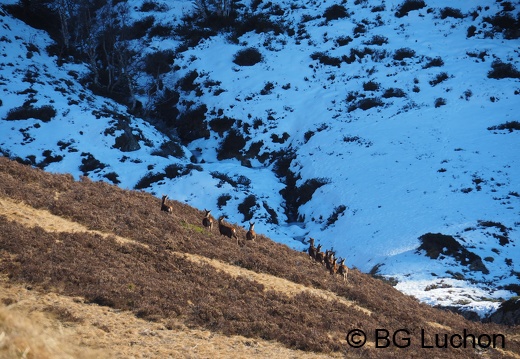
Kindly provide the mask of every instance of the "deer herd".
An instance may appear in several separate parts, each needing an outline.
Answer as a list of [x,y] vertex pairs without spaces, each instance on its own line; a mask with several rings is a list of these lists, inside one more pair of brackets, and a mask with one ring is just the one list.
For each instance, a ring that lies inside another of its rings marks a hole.
[[[308,252],[310,259],[322,265],[324,265],[331,275],[340,275],[345,283],[347,282],[348,268],[345,264],[345,258],[341,259],[339,262],[335,256],[335,252],[331,250],[321,251],[322,245],[320,244],[315,248],[315,238],[310,238]],[[225,216],[220,216],[218,220],[218,226],[220,234],[236,240],[239,245],[239,240],[236,229],[231,225],[224,223]],[[211,216],[211,210],[204,209],[205,214],[202,220],[202,226],[212,232],[214,220]],[[246,239],[249,241],[255,241],[256,237],[256,234],[254,230],[255,223],[249,222],[250,227],[246,234]],[[173,213],[173,207],[166,204],[167,195],[162,195],[161,210],[169,213]]]
[[310,238],[310,244],[308,250],[309,257],[322,265],[324,265],[330,273],[332,275],[338,274],[342,277],[344,282],[347,282],[348,268],[344,263],[345,259],[340,260],[339,265],[337,262],[337,258],[335,258],[335,254],[333,250],[328,250],[324,252],[321,251],[323,245],[319,244],[318,247],[314,247],[315,242],[314,238]]

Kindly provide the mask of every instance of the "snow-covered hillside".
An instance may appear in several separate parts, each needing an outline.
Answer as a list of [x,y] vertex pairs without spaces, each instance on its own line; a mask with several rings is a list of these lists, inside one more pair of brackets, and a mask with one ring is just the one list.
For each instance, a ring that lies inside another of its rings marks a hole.
[[[398,289],[433,305],[458,306],[486,314],[520,290],[520,235],[520,141],[519,137],[520,82],[519,39],[510,39],[484,19],[506,13],[518,19],[520,6],[482,0],[467,2],[436,1],[406,14],[398,14],[406,1],[358,2],[308,1],[299,3],[281,0],[269,2],[239,2],[241,12],[263,13],[282,30],[248,31],[235,39],[225,30],[177,50],[172,71],[162,74],[160,82],[170,88],[189,78],[189,86],[181,87],[178,108],[182,114],[204,106],[203,123],[208,135],[195,136],[182,147],[145,121],[129,114],[124,106],[95,95],[81,85],[80,79],[89,71],[86,65],[66,63],[58,67],[56,58],[47,56],[46,47],[53,41],[42,31],[34,30],[0,9],[0,149],[4,154],[26,160],[49,171],[70,173],[116,183],[125,188],[138,188],[211,210],[214,215],[226,214],[230,221],[245,226],[248,221],[256,222],[257,231],[299,250],[305,250],[310,237],[346,260],[347,265],[392,279]],[[153,15],[156,24],[173,27],[182,24],[184,15],[194,12],[193,1],[153,1],[129,0],[133,22]],[[149,53],[181,48],[184,40],[173,36],[147,36],[131,41],[134,48],[144,59]],[[40,111],[55,109],[48,120],[15,118],[25,105]],[[146,105],[149,101],[145,88],[157,80],[144,73],[138,79],[141,90],[139,100]],[[236,58],[246,48],[263,59],[247,67]],[[143,11],[143,4],[156,4],[148,11]],[[129,139],[134,139],[129,148],[120,145]]]

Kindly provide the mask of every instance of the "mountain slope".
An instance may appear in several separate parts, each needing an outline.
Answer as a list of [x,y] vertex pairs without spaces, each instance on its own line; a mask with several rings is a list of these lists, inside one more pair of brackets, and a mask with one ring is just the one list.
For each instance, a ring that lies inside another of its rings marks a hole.
[[[172,215],[160,212],[160,203],[149,194],[121,190],[113,186],[88,181],[74,182],[70,176],[49,174],[1,158],[0,163],[1,202],[0,267],[5,280],[1,284],[10,290],[2,293],[2,302],[14,311],[35,302],[34,295],[20,288],[20,284],[43,293],[44,300],[33,305],[55,314],[67,326],[86,331],[81,342],[96,349],[109,349],[113,340],[116,344],[113,349],[121,354],[135,353],[134,344],[154,358],[167,354],[182,357],[206,354],[182,346],[186,331],[197,336],[222,338],[212,350],[221,352],[219,345],[240,347],[251,346],[258,357],[271,356],[276,349],[283,355],[293,356],[277,346],[332,355],[346,354],[352,357],[380,357],[383,349],[386,355],[436,357],[438,351],[422,348],[419,339],[422,328],[426,333],[425,339],[431,344],[435,333],[463,333],[464,329],[478,336],[485,334],[501,334],[507,339],[505,348],[487,349],[474,347],[442,349],[443,356],[463,358],[482,357],[513,357],[520,352],[520,343],[513,327],[470,322],[448,311],[434,309],[398,292],[394,288],[355,270],[351,271],[348,284],[329,275],[321,266],[311,262],[307,255],[289,249],[260,235],[257,241],[241,244],[203,229],[201,223],[202,213],[178,202],[170,202],[174,210]],[[406,348],[376,348],[375,328],[384,328],[392,332],[405,328],[410,331],[411,345]],[[356,327],[367,332],[367,346],[357,349],[348,347],[344,336]],[[109,320],[128,322],[130,339],[148,335],[154,338],[121,342],[119,325]],[[92,345],[92,335],[102,335],[104,339],[99,346]],[[42,221],[36,227],[26,225],[29,218]],[[148,351],[155,341],[159,347],[154,353]],[[69,225],[63,227],[56,222],[56,216]],[[101,311],[107,320],[93,318]],[[173,339],[178,347],[166,349]],[[84,303],[88,311],[82,314],[80,303]],[[239,229],[239,238],[245,238],[245,230]],[[135,320],[132,316],[145,319],[149,322]],[[127,238],[123,243],[116,236]]]
[[[169,70],[156,77],[142,69],[136,81],[137,97],[145,108],[155,104],[151,89],[158,87],[177,93],[179,99],[169,110],[172,124],[167,136],[114,101],[95,95],[83,85],[90,69],[86,64],[59,61],[44,50],[54,42],[42,31],[31,29],[2,10],[1,19],[5,33],[0,42],[5,57],[1,64],[2,105],[0,111],[1,151],[9,156],[55,172],[113,182],[124,188],[143,189],[228,216],[232,222],[256,221],[258,231],[301,251],[310,237],[347,260],[348,265],[392,279],[398,289],[428,303],[473,310],[483,317],[497,308],[501,301],[518,293],[518,223],[519,207],[518,120],[516,109],[520,104],[518,74],[518,37],[504,26],[509,15],[515,22],[519,12],[511,3],[480,1],[454,5],[450,2],[388,1],[375,5],[365,1],[343,4],[332,2],[236,2],[237,21],[228,26],[199,21],[191,1],[161,2],[129,1],[126,21],[134,25],[152,16],[155,24],[129,43],[138,65],[168,51],[175,51]],[[243,50],[254,47],[263,60],[248,66],[236,58]],[[435,235],[452,237],[453,248],[426,250]],[[455,254],[464,249],[475,260],[472,264]],[[37,111],[27,118],[27,107]],[[405,12],[407,2],[417,5]]]

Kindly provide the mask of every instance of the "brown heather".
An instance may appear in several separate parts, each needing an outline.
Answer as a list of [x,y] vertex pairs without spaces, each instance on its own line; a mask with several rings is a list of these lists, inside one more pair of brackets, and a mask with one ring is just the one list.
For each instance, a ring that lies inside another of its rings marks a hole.
[[[203,212],[171,199],[167,203],[174,208],[171,214],[160,211],[161,200],[148,193],[124,190],[103,182],[93,182],[86,178],[76,181],[69,175],[51,174],[1,158],[0,162],[0,275],[6,278],[0,286],[0,301],[9,308],[23,303],[23,296],[6,290],[22,286],[43,297],[50,295],[75,299],[62,306],[50,305],[56,319],[68,325],[85,326],[86,320],[74,310],[75,306],[108,308],[116,313],[127,313],[142,325],[154,325],[166,333],[178,335],[183,331],[205,331],[218,338],[244,338],[245,347],[271,345],[279,351],[252,351],[242,357],[282,357],[281,347],[294,352],[294,358],[309,354],[345,357],[498,358],[520,356],[520,339],[516,328],[471,322],[451,312],[432,308],[357,270],[350,270],[347,284],[338,276],[330,276],[324,268],[309,259],[307,254],[294,251],[261,235],[254,242],[246,240],[246,229],[235,224],[241,243],[202,228]],[[505,334],[506,349],[459,348],[427,349],[419,347],[421,328],[427,333],[427,343],[433,343],[435,333],[448,334],[467,332],[475,334]],[[407,348],[375,348],[373,334],[378,327],[392,332],[406,327],[411,333],[411,345]],[[170,344],[143,357],[209,357],[207,353],[196,353],[196,346],[174,346]],[[349,348],[345,340],[346,332],[358,327],[369,334],[369,342],[361,349]],[[114,344],[105,344],[105,350],[126,351],[139,342],[121,343],[114,334]],[[95,324],[108,335],[116,330],[116,324]],[[99,349],[84,337],[78,345]],[[235,339],[235,355],[240,358],[239,344]],[[8,323],[0,310],[0,324]],[[0,336],[11,331],[0,326]],[[0,338],[0,357],[5,346]],[[219,357],[219,346],[211,356]]]

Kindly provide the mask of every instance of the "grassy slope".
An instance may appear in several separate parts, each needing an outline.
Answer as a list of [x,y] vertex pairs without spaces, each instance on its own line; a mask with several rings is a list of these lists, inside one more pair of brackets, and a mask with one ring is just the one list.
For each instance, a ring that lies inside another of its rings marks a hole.
[[[450,312],[433,309],[397,291],[392,287],[355,270],[351,271],[348,285],[330,275],[306,256],[261,236],[253,243],[243,243],[238,247],[234,241],[201,229],[202,212],[172,200],[173,215],[159,211],[160,201],[149,194],[125,190],[103,183],[91,182],[86,178],[77,183],[69,175],[53,175],[0,158],[0,228],[0,272],[9,279],[2,285],[14,288],[24,285],[60,298],[82,298],[71,302],[92,308],[105,308],[106,313],[124,311],[128,317],[155,331],[161,329],[161,339],[185,331],[198,331],[229,340],[229,345],[215,346],[213,352],[222,353],[230,346],[236,350],[268,341],[280,351],[290,349],[317,353],[372,357],[389,356],[437,357],[440,349],[431,350],[420,348],[419,332],[424,329],[430,344],[435,333],[462,333],[464,329],[473,333],[502,333],[506,335],[508,354],[520,356],[520,341],[513,328],[469,322]],[[412,345],[405,349],[374,349],[373,335],[369,334],[369,343],[362,349],[349,349],[344,339],[347,331],[358,328],[373,334],[378,327],[391,331],[406,328],[411,332]],[[173,348],[171,344],[152,356],[160,357],[167,353],[180,357],[194,355],[188,344]],[[61,319],[80,318],[72,322],[90,323],[79,314],[70,314],[73,305],[64,304],[55,310]],[[461,358],[478,356],[478,350],[460,348],[442,352],[442,356]],[[24,295],[6,295],[0,299],[11,306],[23,301]],[[121,353],[130,348],[133,342],[119,344],[100,346]],[[503,357],[504,351],[485,350],[486,357]],[[255,351],[253,355],[265,357],[274,355],[268,349]],[[110,325],[98,323],[98,328],[110,334]],[[239,238],[245,238],[245,229],[239,228]],[[89,339],[79,341],[88,345]]]

